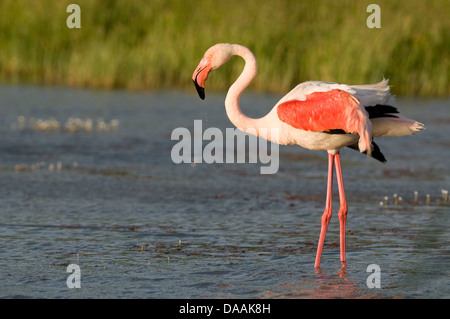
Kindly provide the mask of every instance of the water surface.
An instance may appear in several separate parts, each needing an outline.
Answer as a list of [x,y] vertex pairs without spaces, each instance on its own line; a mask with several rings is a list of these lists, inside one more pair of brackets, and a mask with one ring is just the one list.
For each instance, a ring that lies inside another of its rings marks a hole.
[[[173,164],[170,155],[175,142],[169,137],[176,127],[185,127],[192,132],[195,119],[203,119],[203,128],[216,127],[222,130],[232,126],[226,117],[223,105],[224,94],[210,94],[204,102],[193,93],[172,91],[141,93],[18,86],[2,86],[0,90],[0,279],[0,298],[371,298],[449,298],[449,203],[442,198],[441,189],[449,190],[450,124],[449,99],[398,99],[398,106],[403,114],[425,123],[427,130],[405,138],[387,138],[376,141],[389,161],[383,164],[350,150],[343,150],[341,156],[348,203],[347,265],[343,268],[339,260],[338,196],[335,186],[334,213],[327,235],[320,271],[314,269],[315,252],[325,200],[327,156],[325,152],[313,152],[293,146],[280,147],[280,169],[275,175],[259,175],[260,164]],[[243,111],[250,116],[263,116],[281,96],[247,93],[242,98]],[[81,270],[81,289],[68,289],[66,282],[70,274],[65,271],[69,264],[78,264]],[[369,264],[377,264],[381,270],[381,288],[369,289],[366,283]],[[92,127],[70,131],[64,127],[70,119],[92,120]],[[38,119],[61,125],[55,128],[36,125]],[[394,202],[393,193],[403,199],[398,203]],[[107,125],[100,130],[98,122]]]

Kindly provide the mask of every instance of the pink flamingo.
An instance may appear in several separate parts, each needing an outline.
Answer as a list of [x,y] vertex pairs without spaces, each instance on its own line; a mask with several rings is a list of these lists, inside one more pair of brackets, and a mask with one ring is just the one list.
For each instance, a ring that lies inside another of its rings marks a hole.
[[[340,260],[345,265],[345,235],[346,219],[348,211],[342,177],[339,150],[344,147],[349,147],[364,153],[382,162],[386,161],[378,146],[373,142],[373,137],[386,136],[405,136],[424,129],[423,124],[399,115],[397,109],[389,104],[393,102],[387,79],[375,84],[363,85],[350,85],[317,81],[309,81],[299,84],[279,101],[267,115],[259,119],[249,118],[242,113],[239,104],[240,95],[251,82],[257,73],[257,64],[255,56],[248,48],[237,44],[221,43],[213,46],[207,50],[194,72],[192,77],[200,98],[205,99],[204,87],[209,73],[223,65],[234,55],[241,56],[245,61],[244,70],[228,91],[225,101],[226,113],[232,123],[238,128],[244,131],[250,129],[258,136],[283,145],[295,144],[311,150],[324,150],[328,152],[328,177],[325,209],[321,219],[321,228],[314,267],[319,268],[326,231],[332,215],[332,185],[334,164],[337,178],[340,203],[340,208],[338,213],[340,225]],[[278,136],[272,136],[268,128],[278,128]]]

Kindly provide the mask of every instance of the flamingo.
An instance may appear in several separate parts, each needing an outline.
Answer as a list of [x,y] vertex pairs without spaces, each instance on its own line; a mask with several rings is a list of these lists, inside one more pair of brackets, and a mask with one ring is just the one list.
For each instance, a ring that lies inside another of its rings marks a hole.
[[[228,90],[225,100],[226,113],[230,121],[240,130],[252,132],[257,136],[282,145],[298,145],[306,149],[328,151],[328,167],[327,190],[325,208],[321,218],[321,226],[314,267],[319,270],[325,236],[332,214],[332,198],[333,168],[335,167],[340,203],[338,214],[340,226],[340,262],[346,265],[345,246],[345,232],[348,209],[346,199],[340,161],[340,148],[350,147],[382,162],[386,160],[380,149],[373,141],[373,137],[390,136],[405,136],[424,129],[424,125],[414,120],[401,116],[396,108],[390,105],[395,101],[388,85],[388,80],[384,79],[379,83],[362,85],[350,85],[319,81],[307,81],[298,85],[282,98],[278,102],[267,115],[261,118],[250,118],[243,114],[239,104],[240,96],[257,74],[257,62],[255,56],[247,47],[238,44],[220,43],[208,48],[194,72],[192,78],[200,98],[205,99],[205,83],[210,72],[225,64],[234,55],[244,58],[245,65],[241,74]],[[278,129],[278,133],[275,137],[267,128]]]

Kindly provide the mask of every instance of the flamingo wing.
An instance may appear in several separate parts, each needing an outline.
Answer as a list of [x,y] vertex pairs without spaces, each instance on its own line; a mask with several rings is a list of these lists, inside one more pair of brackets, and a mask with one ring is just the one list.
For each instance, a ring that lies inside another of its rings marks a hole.
[[356,85],[350,85],[332,82],[316,81],[308,81],[300,83],[281,99],[279,103],[294,99],[301,100],[305,100],[307,95],[317,92],[326,92],[331,90],[338,89],[346,92],[357,98],[361,106],[386,105],[393,105],[396,99],[390,93],[390,89],[388,84],[388,80],[384,79],[382,81],[374,84]]
[[295,99],[282,102],[277,106],[277,115],[282,122],[286,123],[295,128],[307,131],[333,133],[348,133],[360,135],[359,148],[361,152],[367,151],[370,155],[371,147],[371,124],[366,111],[361,108],[358,100],[350,94],[340,89],[333,89],[325,92],[314,92],[306,95],[304,100],[299,100]]

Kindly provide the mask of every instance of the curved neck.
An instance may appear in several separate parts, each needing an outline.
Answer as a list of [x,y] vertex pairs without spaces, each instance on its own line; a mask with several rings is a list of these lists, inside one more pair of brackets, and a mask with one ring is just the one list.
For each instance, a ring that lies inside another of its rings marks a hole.
[[239,105],[240,96],[247,86],[251,83],[257,72],[257,62],[255,57],[251,51],[244,46],[233,44],[232,50],[232,54],[240,56],[245,60],[245,66],[243,71],[235,82],[231,86],[228,91],[225,101],[225,106],[228,118],[238,128],[244,131],[250,128],[258,129],[258,123],[256,123],[257,119],[250,118],[243,114]]

